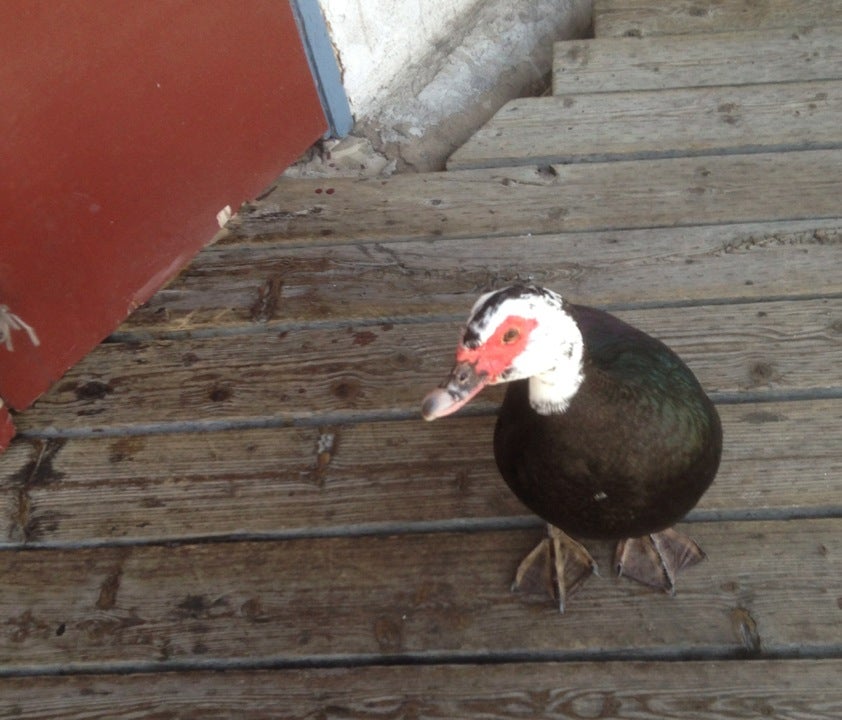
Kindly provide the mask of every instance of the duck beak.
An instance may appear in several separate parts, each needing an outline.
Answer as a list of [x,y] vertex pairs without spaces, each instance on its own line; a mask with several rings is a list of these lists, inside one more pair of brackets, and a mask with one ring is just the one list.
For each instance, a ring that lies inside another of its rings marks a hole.
[[423,402],[421,411],[424,419],[429,421],[455,412],[465,405],[485,387],[490,381],[490,376],[485,372],[477,373],[475,363],[463,361],[456,364],[448,377],[441,385],[426,396]]

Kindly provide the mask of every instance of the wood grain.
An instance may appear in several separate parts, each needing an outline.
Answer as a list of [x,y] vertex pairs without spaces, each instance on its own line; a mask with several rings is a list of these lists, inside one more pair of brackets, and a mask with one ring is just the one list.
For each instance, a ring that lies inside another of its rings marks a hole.
[[791,295],[842,292],[842,274],[826,270],[842,261],[842,219],[789,222],[480,238],[451,238],[290,248],[283,243],[206,248],[177,279],[129,317],[118,332],[138,335],[324,322],[414,319],[462,315],[471,304],[472,296],[512,282],[531,280],[595,306],[777,297]]
[[610,37],[559,42],[554,46],[553,94],[588,93],[762,83],[798,82],[839,78],[842,73],[842,25],[698,34],[689,42],[687,37],[670,35],[650,37],[643,43],[638,38]]
[[842,194],[842,149],[798,152],[506,168],[399,175],[386,179],[283,180],[261,201],[245,206],[229,224],[229,234],[218,243],[285,242],[298,246],[416,238],[502,236],[581,231],[683,226],[839,217],[838,197]]
[[[842,471],[842,390],[841,149],[561,164],[526,148],[532,165],[367,179],[285,180],[238,215],[218,242],[26,413],[15,417],[21,432],[0,463],[0,717],[89,719],[118,717],[215,718],[623,718],[838,718],[842,713],[838,676],[842,667],[842,511],[837,484]],[[552,605],[508,592],[517,564],[544,532],[504,485],[492,460],[491,435],[501,387],[482,393],[469,413],[428,424],[418,417],[420,399],[450,368],[459,327],[479,292],[529,279],[559,289],[572,300],[606,307],[675,347],[719,400],[726,442],[719,477],[683,527],[703,545],[709,560],[681,576],[674,599],[613,577],[611,546],[588,542],[602,568],[560,616]],[[705,153],[836,142],[837,88],[838,64],[841,2],[629,2],[597,2],[597,29],[643,35],[727,26],[728,35],[576,43],[556,64],[558,74],[600,90],[644,91],[540,102],[552,130],[601,111],[600,124],[621,127],[588,156],[674,152],[663,139],[689,130]],[[662,100],[662,105],[623,109],[619,96]],[[654,117],[663,120],[659,144],[642,145]],[[562,147],[543,130],[534,134],[534,147]],[[725,84],[769,84],[733,97]],[[763,35],[796,17],[798,26]],[[687,83],[705,90],[662,89]],[[605,64],[609,52],[625,69]]]
[[[167,541],[211,537],[327,533],[358,533],[457,521],[477,527],[505,517],[532,517],[501,481],[492,454],[493,416],[451,418],[429,424],[419,420],[345,424],[307,428],[277,428],[16,442],[1,461],[5,477],[0,483],[0,536],[8,545]],[[841,506],[835,479],[842,476],[842,399],[719,406],[726,441],[718,477],[691,517],[763,517],[829,514]]]
[[842,641],[839,600],[842,595],[842,519],[776,522],[696,523],[686,527],[707,551],[709,560],[680,577],[678,596],[673,598],[610,576],[611,548],[599,543],[588,543],[606,574],[587,583],[562,617],[550,602],[528,602],[508,590],[516,565],[540,536],[540,531],[451,533],[168,546],[109,547],[75,550],[34,550],[0,553],[4,591],[0,597],[0,660],[6,669],[27,668],[78,670],[184,667],[216,659],[254,663],[403,657],[433,660],[494,656],[501,659],[539,653],[546,659],[595,659],[609,652],[638,652],[675,657],[694,652],[716,657],[774,655],[798,646],[813,653],[839,646]]
[[742,0],[717,0],[713,2],[700,2],[696,0],[662,0],[655,2],[648,0],[594,0],[594,32],[597,37],[616,36],[648,37],[665,34],[700,34],[708,32],[825,26],[839,23],[842,16],[842,4],[837,0],[765,0],[761,2],[746,2]]
[[[20,433],[59,428],[79,433],[143,425],[150,432],[159,426],[190,422],[210,426],[224,422],[338,422],[343,419],[417,415],[421,399],[450,371],[461,321],[371,325],[324,329],[301,329],[234,336],[104,344],[94,351],[18,420]],[[840,329],[841,298],[618,311],[618,316],[663,340],[684,358],[710,392],[810,391],[842,386],[842,366],[830,359],[838,356],[842,336]],[[494,387],[471,404],[490,411],[500,400]]]
[[447,160],[448,169],[483,168],[520,165],[587,162],[756,152],[785,151],[838,147],[842,144],[842,80],[716,87],[703,87],[604,93],[574,94],[510,100]]
[[227,718],[310,720],[314,718],[364,720],[421,717],[433,720],[521,720],[526,717],[571,720],[598,717],[616,720],[722,720],[750,717],[835,720],[842,715],[842,692],[837,681],[842,669],[840,660],[760,661],[745,663],[722,661],[678,662],[567,662],[257,671],[168,673],[151,675],[18,678],[0,679],[0,716],[62,720],[110,720],[115,717],[155,717],[188,720],[220,720]]

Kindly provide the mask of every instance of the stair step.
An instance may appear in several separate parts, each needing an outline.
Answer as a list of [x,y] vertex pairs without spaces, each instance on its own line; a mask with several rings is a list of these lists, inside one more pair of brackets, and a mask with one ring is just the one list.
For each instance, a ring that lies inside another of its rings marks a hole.
[[661,0],[593,0],[594,33],[596,37],[646,36],[799,27],[814,27],[838,24],[842,18],[842,0],[765,0],[761,2],[748,2],[744,0]]
[[456,169],[554,163],[592,162],[619,159],[638,159],[842,147],[842,80],[793,83],[601,93],[518,99],[506,104],[448,160],[448,169]]
[[665,35],[646,39],[624,37],[558,42],[554,47],[553,94],[558,95],[570,93],[665,89],[669,88],[807,81],[842,78],[842,24],[809,29],[805,31],[792,28],[720,33],[699,34],[690,41],[684,36]]
[[811,151],[618,162],[455,171],[421,174],[400,174],[388,179],[341,178],[283,181],[260,201],[245,206],[226,228],[227,236],[218,241],[217,248],[232,242],[292,246],[331,245],[346,243],[417,238],[502,236],[607,229],[666,227],[761,221],[838,217],[842,192],[842,150]]

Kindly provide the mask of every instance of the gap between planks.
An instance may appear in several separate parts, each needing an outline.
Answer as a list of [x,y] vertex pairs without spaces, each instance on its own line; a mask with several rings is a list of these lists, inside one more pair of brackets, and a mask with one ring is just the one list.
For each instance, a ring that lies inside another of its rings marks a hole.
[[[161,422],[139,422],[128,425],[104,426],[81,426],[62,429],[50,426],[42,428],[29,428],[18,432],[17,437],[21,442],[26,441],[97,438],[121,438],[145,435],[176,435],[184,433],[196,433],[201,434],[234,431],[247,431],[267,429],[302,428],[342,425],[353,425],[375,422],[414,421],[421,420],[420,410],[414,408],[409,410],[336,412],[301,418],[291,418],[275,415],[260,416],[248,419],[188,420]],[[803,402],[842,399],[842,388],[831,387],[800,390],[745,392],[708,392],[709,397],[718,405],[744,405],[749,406],[780,402]],[[459,412],[468,417],[488,416],[494,413],[502,397],[493,390],[486,391],[486,398],[492,397],[496,402],[479,401]]]
[[677,664],[696,666],[701,664],[744,665],[774,665],[793,662],[803,665],[817,663],[842,664],[842,644],[836,645],[815,645],[769,651],[760,656],[741,647],[726,650],[716,647],[702,647],[691,649],[640,650],[502,651],[463,652],[455,651],[392,654],[380,653],[337,654],[292,659],[284,657],[255,659],[243,658],[212,658],[181,661],[92,663],[78,666],[73,665],[0,667],[0,691],[19,682],[22,687],[25,681],[46,685],[52,682],[59,684],[72,679],[97,678],[118,681],[154,681],[155,676],[252,673],[284,675],[299,673],[307,675],[340,670],[344,674],[370,671],[379,673],[406,669],[415,672],[429,668],[480,669],[500,667],[516,668],[526,666],[556,666],[560,671],[569,666],[583,665],[597,669],[606,665],[629,666],[635,665],[673,667]]
[[[682,575],[677,596],[669,597],[621,579],[605,577],[591,579],[571,601],[569,612],[561,617],[551,603],[526,601],[508,589],[517,564],[540,536],[536,530],[381,537],[310,539],[270,543],[241,542],[168,547],[100,548],[85,550],[24,550],[0,555],[6,590],[0,598],[0,617],[8,631],[0,640],[0,660],[7,669],[64,666],[68,671],[101,670],[108,664],[167,668],[177,664],[213,662],[308,662],[356,657],[442,661],[456,656],[507,655],[579,659],[621,657],[792,657],[799,647],[816,656],[836,655],[842,643],[838,598],[842,596],[840,561],[840,518],[778,522],[693,523],[691,532],[709,554],[705,563]],[[587,543],[601,567],[610,569],[613,550],[609,543]]]
[[[433,323],[421,325],[385,325],[374,329],[312,330],[192,340],[100,345],[19,419],[18,428],[23,435],[113,432],[136,425],[146,428],[189,428],[193,422],[210,427],[338,422],[359,419],[417,417],[422,397],[445,377],[451,367],[459,326]],[[820,397],[835,394],[842,386],[842,367],[827,360],[836,356],[840,340],[840,299],[821,299],[816,301],[760,303],[620,312],[616,315],[663,340],[684,358],[709,393],[734,401],[770,392],[777,397]],[[488,412],[500,401],[500,390],[492,388],[473,403],[474,412]]]
[[[494,416],[459,417],[428,424],[419,420],[221,432],[18,442],[8,451],[8,477],[0,486],[0,499],[10,511],[0,519],[0,533],[6,547],[77,547],[243,539],[271,541],[306,537],[497,530],[540,526],[501,482],[491,452]],[[842,443],[834,442],[842,420],[842,395],[840,399],[719,406],[726,441],[718,477],[688,519],[692,521],[782,519],[842,515],[832,478],[842,474]]]

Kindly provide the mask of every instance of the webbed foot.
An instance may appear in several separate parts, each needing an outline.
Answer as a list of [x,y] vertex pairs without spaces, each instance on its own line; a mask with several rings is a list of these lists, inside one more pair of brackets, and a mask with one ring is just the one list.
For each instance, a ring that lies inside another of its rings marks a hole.
[[675,591],[675,578],[679,572],[704,560],[706,556],[700,547],[692,538],[671,528],[638,538],[629,538],[618,543],[615,555],[615,565],[618,576],[624,576],[651,587],[662,590],[672,595]]
[[519,566],[511,590],[530,595],[550,595],[558,604],[560,613],[564,612],[567,598],[571,595],[593,574],[597,574],[597,565],[586,549],[554,526],[548,525],[548,537],[529,553]]

